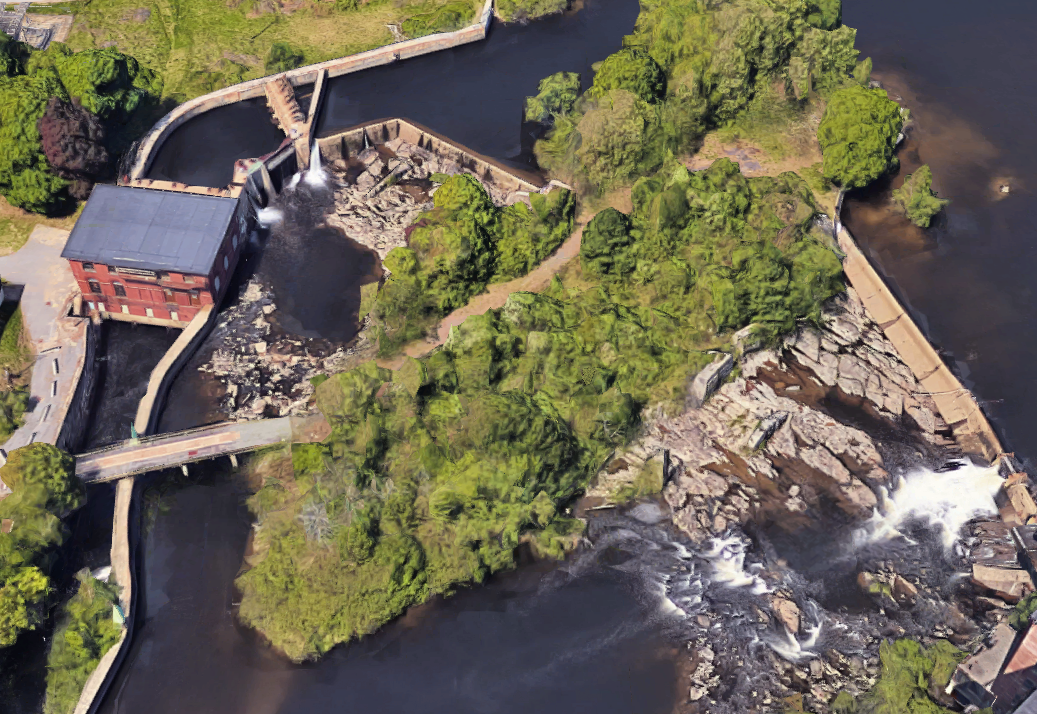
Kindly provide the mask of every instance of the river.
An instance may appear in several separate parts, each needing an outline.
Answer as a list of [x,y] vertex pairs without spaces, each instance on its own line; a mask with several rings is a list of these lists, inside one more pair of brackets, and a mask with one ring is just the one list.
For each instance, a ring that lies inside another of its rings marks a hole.
[[[471,591],[423,606],[361,643],[338,648],[317,664],[294,666],[274,655],[234,621],[234,582],[246,545],[250,520],[242,505],[243,488],[222,464],[192,472],[201,481],[185,487],[168,478],[142,551],[140,624],[129,656],[101,710],[108,713],[377,711],[382,712],[671,712],[680,698],[671,623],[660,614],[660,597],[644,576],[651,564],[635,569],[592,552],[557,569],[533,563]],[[843,21],[858,29],[858,48],[875,60],[875,75],[911,108],[915,123],[901,152],[902,170],[892,185],[923,162],[932,166],[938,191],[953,202],[934,228],[923,234],[886,211],[886,184],[847,198],[844,220],[934,340],[946,350],[986,406],[1009,446],[1028,461],[1034,382],[1029,376],[1030,339],[1037,317],[1031,284],[1037,253],[1028,235],[1037,148],[1028,131],[1037,97],[1030,37],[1037,9],[1017,0],[978,8],[959,0],[941,3],[846,0]],[[382,116],[405,115],[494,158],[522,162],[521,98],[533,93],[537,79],[560,69],[584,71],[617,47],[638,10],[630,0],[593,0],[580,12],[521,27],[495,26],[488,41],[334,81],[321,125],[322,132]],[[267,152],[277,143],[257,116],[242,109],[240,137],[218,142],[211,161],[186,162],[185,147],[209,145],[214,125],[187,123],[163,148],[151,174],[188,182],[221,183],[233,159]],[[177,427],[193,413],[190,400],[178,408]],[[1012,187],[1007,197],[995,190],[1002,182]]]

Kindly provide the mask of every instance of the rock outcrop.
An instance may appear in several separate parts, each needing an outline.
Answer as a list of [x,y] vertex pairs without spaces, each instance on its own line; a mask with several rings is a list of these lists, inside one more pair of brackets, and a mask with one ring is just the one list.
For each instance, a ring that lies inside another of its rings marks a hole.
[[659,415],[647,421],[642,439],[619,458],[645,459],[667,451],[669,456],[668,484],[663,492],[673,511],[675,523],[696,542],[721,534],[732,524],[773,521],[793,530],[834,505],[851,517],[867,517],[877,504],[876,491],[890,480],[881,446],[872,433],[894,427],[914,437],[916,448],[954,447],[948,426],[938,417],[935,405],[866,311],[852,288],[827,306],[822,329],[804,325],[777,348],[754,351],[741,358],[741,374],[712,393],[700,388],[714,380],[721,358],[692,382],[688,400],[692,407],[706,397],[704,404],[675,415]]

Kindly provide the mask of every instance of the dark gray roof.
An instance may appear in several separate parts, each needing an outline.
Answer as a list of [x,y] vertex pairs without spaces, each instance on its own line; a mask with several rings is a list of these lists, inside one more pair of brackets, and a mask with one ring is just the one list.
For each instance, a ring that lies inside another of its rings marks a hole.
[[124,267],[208,275],[234,214],[238,199],[99,184],[95,187],[62,252],[62,257]]

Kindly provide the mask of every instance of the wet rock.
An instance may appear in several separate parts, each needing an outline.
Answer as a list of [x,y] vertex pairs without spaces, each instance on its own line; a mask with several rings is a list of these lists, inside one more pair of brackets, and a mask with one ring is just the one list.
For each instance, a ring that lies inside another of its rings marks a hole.
[[716,390],[724,378],[731,372],[734,363],[732,355],[722,354],[716,356],[713,362],[697,374],[689,388],[688,403],[694,408],[700,408],[705,402]]
[[800,611],[796,603],[788,599],[781,597],[774,597],[771,601],[771,609],[779,623],[788,631],[793,634],[798,634],[800,627]]
[[1016,603],[1024,596],[1034,590],[1032,581],[1028,573],[1021,569],[1011,569],[997,568],[977,564],[973,565],[972,578],[973,583],[1009,603]]
[[914,606],[918,595],[918,588],[900,575],[896,575],[893,580],[892,589],[894,598],[901,607],[910,608]]

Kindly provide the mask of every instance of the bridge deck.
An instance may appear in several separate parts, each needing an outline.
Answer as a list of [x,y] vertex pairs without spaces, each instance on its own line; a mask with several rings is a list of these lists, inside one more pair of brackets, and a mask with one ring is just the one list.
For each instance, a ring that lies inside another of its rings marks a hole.
[[241,453],[277,443],[322,441],[331,431],[321,414],[302,417],[287,417],[257,421],[224,423],[186,431],[126,441],[76,457],[76,472],[82,481],[89,483],[109,481],[140,473],[172,467],[225,455]]

